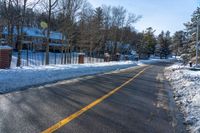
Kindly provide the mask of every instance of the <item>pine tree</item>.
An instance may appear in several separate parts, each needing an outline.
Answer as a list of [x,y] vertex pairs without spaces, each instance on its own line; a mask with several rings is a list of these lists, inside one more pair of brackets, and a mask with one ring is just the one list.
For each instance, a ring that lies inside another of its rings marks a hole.
[[159,34],[158,38],[158,42],[160,46],[160,58],[164,58],[162,57],[168,58],[166,57],[170,54],[170,50],[169,46],[171,45],[172,41],[170,36],[170,32],[168,30],[166,33],[163,31]]
[[155,53],[156,39],[155,34],[154,36],[155,31],[152,27],[148,27],[150,28],[147,28],[144,34],[144,38],[143,38],[145,45],[146,53],[148,56],[149,58],[150,56],[150,55]]

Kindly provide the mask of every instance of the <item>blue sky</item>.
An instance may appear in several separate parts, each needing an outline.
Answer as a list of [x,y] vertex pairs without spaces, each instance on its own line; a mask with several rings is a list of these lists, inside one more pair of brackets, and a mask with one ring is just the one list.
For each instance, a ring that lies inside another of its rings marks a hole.
[[152,27],[156,30],[156,34],[159,34],[163,29],[164,31],[168,30],[172,33],[173,33],[178,30],[183,30],[184,28],[183,22],[184,23],[190,21],[191,15],[198,5],[198,1],[200,1],[200,0],[87,0],[95,7],[101,6],[102,4],[107,5],[120,6],[118,5],[125,7],[128,11],[136,14],[137,15],[142,15],[142,19],[134,25],[137,30],[140,31],[144,30],[148,27]]

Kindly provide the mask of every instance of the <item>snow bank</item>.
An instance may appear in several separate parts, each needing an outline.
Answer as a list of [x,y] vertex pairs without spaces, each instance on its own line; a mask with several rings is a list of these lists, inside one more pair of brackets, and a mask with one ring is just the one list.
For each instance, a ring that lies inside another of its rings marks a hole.
[[175,58],[163,59],[158,58],[160,57],[153,57],[147,60],[139,60],[138,63],[141,64],[150,64],[160,62],[166,62],[167,63],[172,62],[176,60]]
[[180,110],[184,113],[185,117],[185,122],[184,122],[188,127],[191,132],[198,133],[200,132],[200,71],[193,71],[188,69],[188,66],[181,66],[180,64],[176,64],[172,66],[167,68],[165,74],[168,80],[169,79],[170,80],[173,88],[174,94],[175,99],[177,104],[180,108]]
[[105,72],[113,71],[114,70],[123,69],[137,65],[136,63],[131,61],[126,61],[128,62],[107,62],[103,63],[87,64],[83,64],[59,65],[40,66],[32,67],[12,68],[13,69],[4,70],[0,69],[0,93],[4,93],[16,90],[20,88],[21,89],[30,86],[48,83],[75,77],[94,74]]

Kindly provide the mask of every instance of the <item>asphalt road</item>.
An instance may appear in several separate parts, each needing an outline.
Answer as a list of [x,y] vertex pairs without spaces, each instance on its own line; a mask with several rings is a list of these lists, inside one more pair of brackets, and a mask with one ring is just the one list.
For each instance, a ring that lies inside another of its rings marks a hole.
[[[22,91],[14,92],[0,95],[0,133],[38,133],[44,131],[64,119],[69,117],[74,119],[60,127],[58,127],[55,132],[62,133],[182,133],[186,132],[183,124],[182,123],[182,117],[175,106],[169,84],[165,79],[163,75],[163,70],[167,64],[163,63],[158,63],[150,66],[143,66],[131,68],[124,71],[115,72],[113,73],[101,74],[94,76],[88,76],[77,79],[64,81],[53,84],[32,88]],[[118,90],[99,103],[77,116],[71,115],[109,93],[110,92],[117,87]],[[140,72],[146,68],[146,69],[143,73],[137,74]],[[133,77],[138,74],[138,76],[134,78]],[[125,83],[126,85],[120,86]]]

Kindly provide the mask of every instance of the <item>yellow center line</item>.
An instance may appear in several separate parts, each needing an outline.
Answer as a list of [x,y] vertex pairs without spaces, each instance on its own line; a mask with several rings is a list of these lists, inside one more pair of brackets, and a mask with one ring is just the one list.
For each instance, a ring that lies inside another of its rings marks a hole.
[[82,114],[90,109],[96,105],[100,103],[104,100],[109,97],[116,92],[126,85],[132,81],[140,75],[147,69],[150,67],[147,67],[145,68],[134,76],[134,77],[131,78],[120,86],[114,89],[105,95],[96,100],[83,108],[82,109],[67,117],[55,124],[50,127],[42,132],[43,133],[51,133],[57,130],[63,126],[67,124],[71,121],[78,117]]

